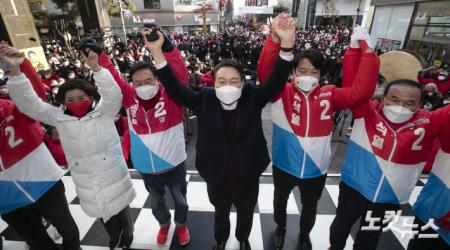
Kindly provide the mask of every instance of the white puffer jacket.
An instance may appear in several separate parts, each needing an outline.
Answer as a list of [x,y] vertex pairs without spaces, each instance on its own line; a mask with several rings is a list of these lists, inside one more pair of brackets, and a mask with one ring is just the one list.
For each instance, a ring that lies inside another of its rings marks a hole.
[[122,152],[120,141],[114,122],[114,117],[121,108],[122,96],[120,89],[109,71],[102,68],[99,72],[94,73],[94,78],[97,84],[102,98],[93,110],[80,119],[65,114],[63,109],[54,107],[38,98],[33,90],[29,80],[23,74],[9,79],[7,87],[13,100],[23,113],[34,119],[57,128],[60,138],[76,188],[82,209],[90,216],[104,219],[106,221],[130,204],[136,195]]

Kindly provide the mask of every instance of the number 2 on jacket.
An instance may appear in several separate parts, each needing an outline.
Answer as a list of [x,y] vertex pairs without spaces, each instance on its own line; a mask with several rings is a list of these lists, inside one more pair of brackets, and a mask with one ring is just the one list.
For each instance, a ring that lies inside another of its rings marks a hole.
[[14,148],[22,143],[24,141],[20,138],[19,137],[16,141],[15,138],[15,131],[13,127],[11,126],[9,126],[5,128],[5,133],[7,137],[9,135],[8,145],[9,143],[10,148]]

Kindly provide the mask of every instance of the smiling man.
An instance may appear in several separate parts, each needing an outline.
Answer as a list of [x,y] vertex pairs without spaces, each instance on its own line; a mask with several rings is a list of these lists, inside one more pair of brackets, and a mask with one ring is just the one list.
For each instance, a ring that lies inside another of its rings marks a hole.
[[[407,203],[415,185],[428,158],[429,151],[432,147],[433,142],[443,128],[450,114],[449,106],[429,113],[421,108],[423,91],[420,84],[414,81],[405,79],[391,81],[387,86],[380,104],[378,101],[368,101],[363,105],[352,110],[355,120],[343,168],[336,216],[330,228],[330,236],[331,250],[343,249],[352,227],[358,218],[362,217],[353,247],[356,250],[367,250],[376,249],[383,225],[378,222],[374,223],[378,229],[374,231],[367,231],[361,230],[361,226],[368,226],[367,216],[374,218],[385,218],[385,211],[395,211],[400,210],[400,205]],[[354,76],[350,73],[344,82],[344,87]],[[356,70],[352,69],[348,73]]]
[[292,66],[295,29],[292,19],[289,14],[281,14],[274,23],[283,48],[276,60],[274,71],[265,84],[258,86],[244,83],[243,67],[233,60],[224,60],[217,65],[213,71],[214,88],[204,88],[199,92],[194,92],[184,86],[175,78],[162,53],[161,48],[164,39],[160,33],[160,40],[146,44],[155,59],[157,70],[156,74],[171,97],[196,112],[198,119],[198,136],[196,162],[196,166],[200,174],[206,180],[210,202],[215,206],[215,237],[216,243],[213,249],[224,249],[230,233],[230,222],[229,218],[231,206],[235,205],[237,212],[236,237],[240,243],[240,249],[246,250],[251,248],[248,239],[251,231],[253,220],[253,212],[257,201],[259,190],[259,177],[268,165],[270,161],[262,127],[261,114],[263,108],[283,87],[286,82]]

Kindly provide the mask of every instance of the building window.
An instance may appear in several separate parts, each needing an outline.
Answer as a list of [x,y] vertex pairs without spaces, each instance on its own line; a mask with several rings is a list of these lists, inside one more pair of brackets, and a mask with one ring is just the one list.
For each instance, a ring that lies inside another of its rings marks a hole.
[[428,2],[424,3],[418,3],[417,11],[411,31],[411,35],[410,38],[417,39],[430,38],[434,38],[446,40],[450,39],[450,2]]
[[193,0],[178,0],[178,4],[181,5],[193,5],[195,4]]
[[147,9],[159,9],[161,8],[160,1],[161,0],[144,0],[144,8]]

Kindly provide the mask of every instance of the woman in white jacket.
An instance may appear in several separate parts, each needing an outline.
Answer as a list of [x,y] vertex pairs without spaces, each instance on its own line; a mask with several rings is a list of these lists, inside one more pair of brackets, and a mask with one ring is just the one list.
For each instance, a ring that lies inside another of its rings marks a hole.
[[122,100],[122,95],[118,86],[108,70],[100,67],[98,63],[98,55],[92,51],[87,50],[83,55],[85,62],[94,70],[94,79],[98,86],[99,94],[94,86],[85,80],[77,80],[69,81],[60,87],[57,97],[65,108],[58,108],[44,102],[38,98],[26,76],[20,72],[19,58],[3,57],[11,71],[7,87],[14,102],[23,113],[34,119],[57,128],[59,132],[62,145],[67,158],[69,167],[82,208],[89,216],[100,218],[110,237],[109,245],[112,249],[118,246],[121,241],[125,247],[130,247],[133,236],[133,224],[129,210],[129,205],[136,195],[123,156],[119,137],[114,124],[114,117],[121,108]]

